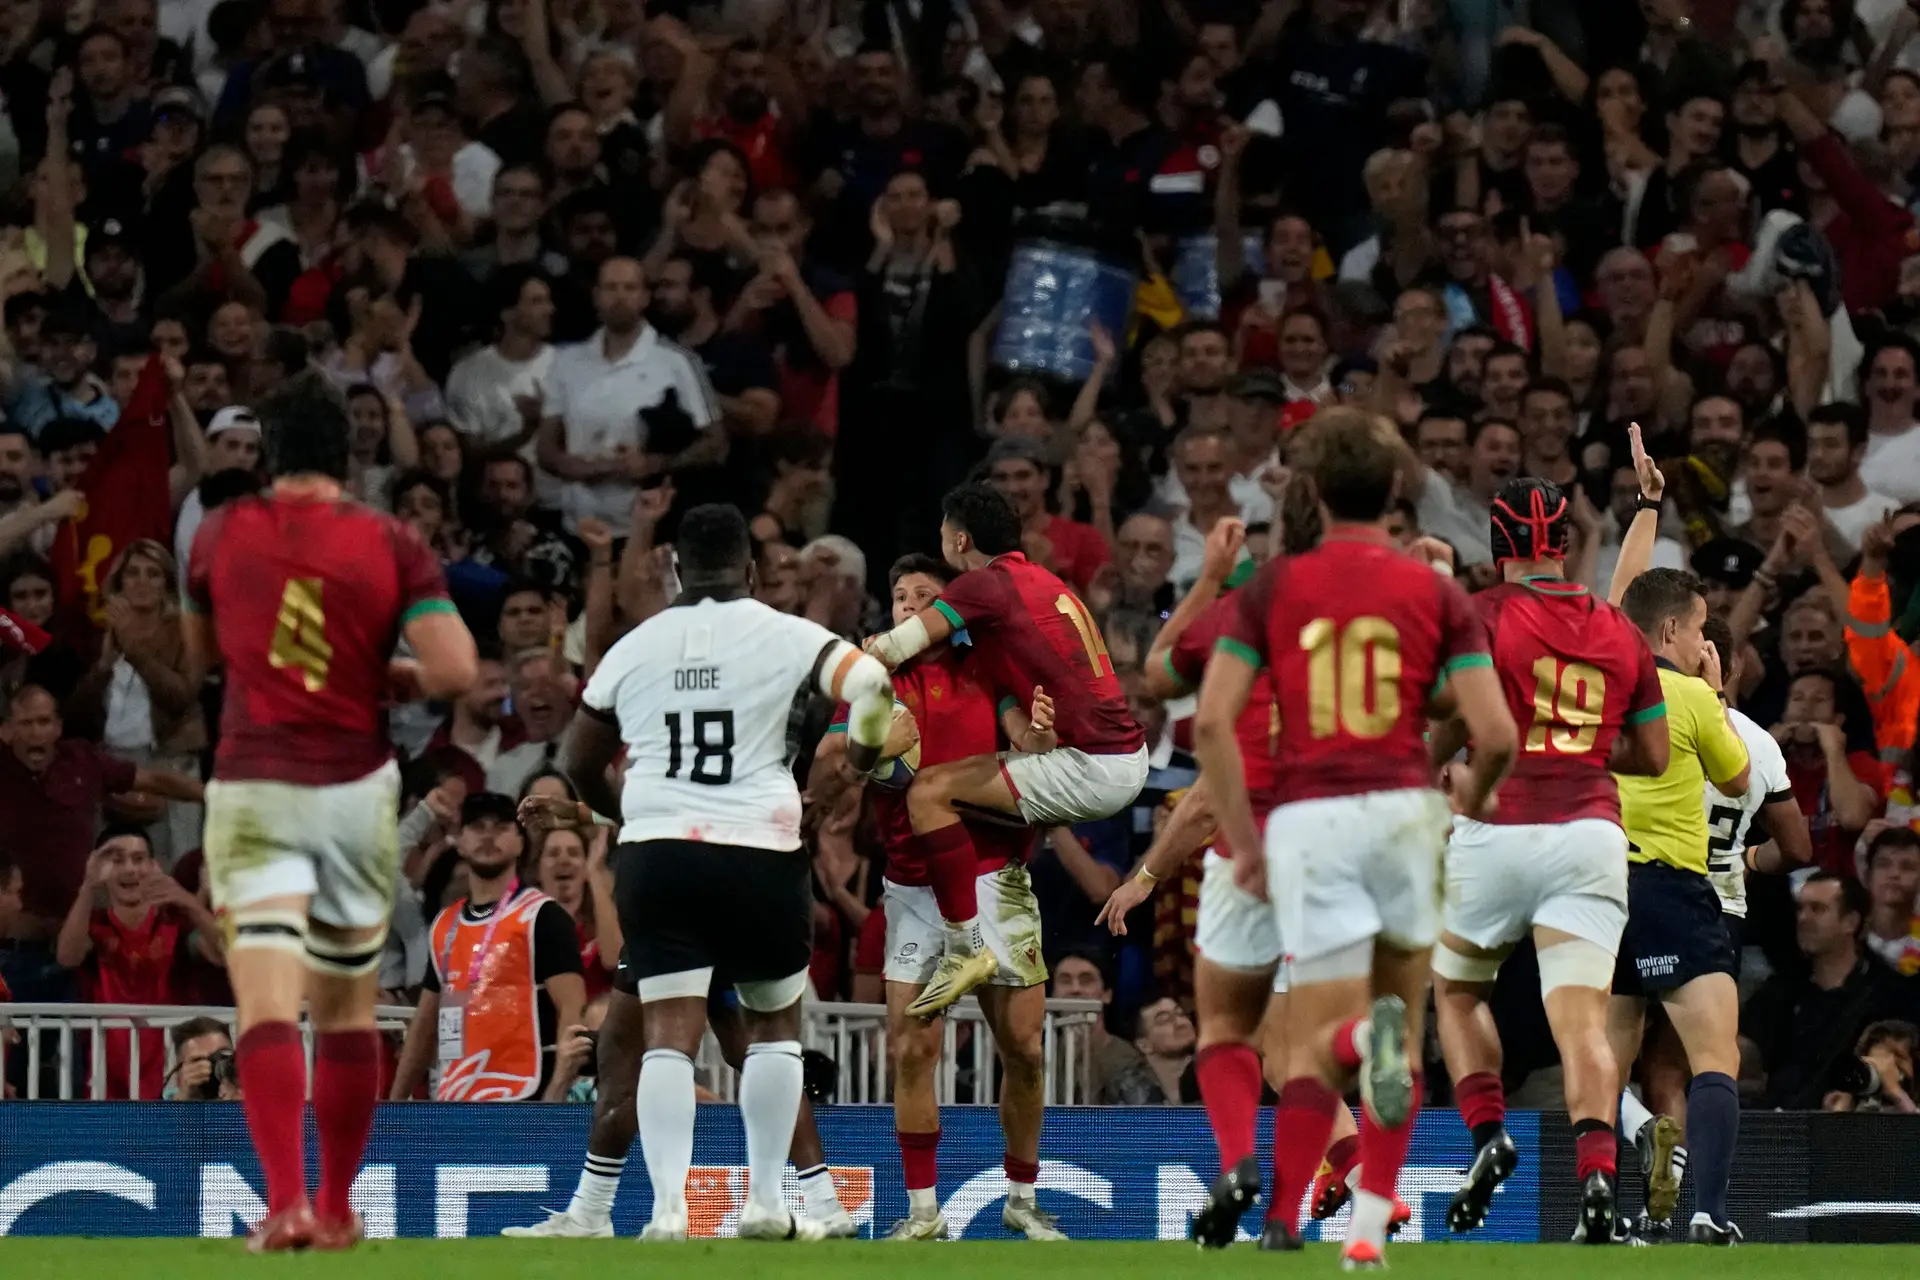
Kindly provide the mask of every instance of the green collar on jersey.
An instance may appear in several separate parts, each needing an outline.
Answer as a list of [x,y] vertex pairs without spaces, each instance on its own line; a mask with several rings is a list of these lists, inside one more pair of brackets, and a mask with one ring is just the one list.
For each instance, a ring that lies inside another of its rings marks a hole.
[[1531,575],[1520,579],[1521,585],[1542,594],[1556,596],[1576,596],[1588,594],[1588,589],[1585,585],[1567,580],[1563,577],[1551,575]]

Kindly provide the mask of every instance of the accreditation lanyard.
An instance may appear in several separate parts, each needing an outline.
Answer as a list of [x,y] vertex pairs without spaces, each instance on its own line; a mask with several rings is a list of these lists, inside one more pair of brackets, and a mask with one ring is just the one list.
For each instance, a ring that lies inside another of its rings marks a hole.
[[458,917],[448,935],[440,956],[440,970],[443,975],[443,989],[437,1022],[436,1058],[443,1087],[448,1071],[465,1059],[465,1008],[475,993],[497,928],[508,912],[520,886],[517,876],[495,907],[479,943],[469,954],[464,989],[455,989],[451,965],[454,944],[460,932]]

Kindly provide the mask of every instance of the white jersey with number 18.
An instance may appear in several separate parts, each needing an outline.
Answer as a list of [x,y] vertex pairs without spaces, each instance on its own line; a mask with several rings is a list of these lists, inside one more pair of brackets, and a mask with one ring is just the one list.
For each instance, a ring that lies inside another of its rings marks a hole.
[[587,708],[616,718],[629,753],[624,784],[622,842],[679,839],[783,851],[800,847],[801,802],[788,755],[787,729],[790,706],[802,685],[817,681],[821,659],[840,639],[820,625],[743,598],[725,601],[706,600],[667,608],[618,640],[593,674],[582,697]]
[[1770,733],[1738,710],[1729,710],[1729,718],[1748,751],[1751,766],[1748,790],[1739,799],[1723,795],[1709,783],[1705,786],[1705,806],[1708,824],[1708,878],[1721,900],[1724,913],[1744,918],[1746,914],[1745,877],[1745,854],[1754,818],[1766,803],[1793,797],[1782,750]]

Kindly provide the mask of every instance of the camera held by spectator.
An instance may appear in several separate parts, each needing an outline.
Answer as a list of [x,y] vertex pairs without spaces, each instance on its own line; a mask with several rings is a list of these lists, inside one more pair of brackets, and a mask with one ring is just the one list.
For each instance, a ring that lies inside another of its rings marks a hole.
[[239,1101],[241,1096],[235,1051],[228,1027],[215,1019],[202,1017],[178,1024],[169,1031],[176,1062],[163,1095],[164,1100],[191,1101]]

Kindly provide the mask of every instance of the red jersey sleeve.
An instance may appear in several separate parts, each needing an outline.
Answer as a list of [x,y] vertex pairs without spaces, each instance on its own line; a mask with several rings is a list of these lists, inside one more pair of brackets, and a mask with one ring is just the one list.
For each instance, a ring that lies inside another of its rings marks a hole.
[[1492,663],[1486,627],[1462,588],[1452,578],[1442,579],[1436,575],[1436,584],[1439,590],[1440,632],[1439,662],[1444,673],[1474,666],[1492,667]]
[[434,612],[454,612],[442,567],[437,557],[411,525],[396,518],[389,518],[390,542],[395,559],[400,585],[400,625],[403,629],[417,617]]
[[1196,689],[1202,681],[1207,660],[1238,607],[1237,597],[1230,596],[1216,601],[1182,633],[1165,657],[1167,671],[1178,684],[1189,690]]
[[231,509],[222,506],[207,514],[197,529],[189,551],[187,571],[186,594],[189,607],[194,611],[208,616],[213,611],[211,585],[213,551]]
[[933,607],[946,617],[956,631],[973,627],[988,629],[1005,620],[1011,608],[1019,607],[1004,574],[989,566],[964,572],[951,582]]
[[1276,557],[1237,590],[1221,620],[1215,647],[1222,651],[1231,652],[1258,668],[1269,664],[1268,639],[1268,624],[1276,596],[1276,578],[1282,562]]

